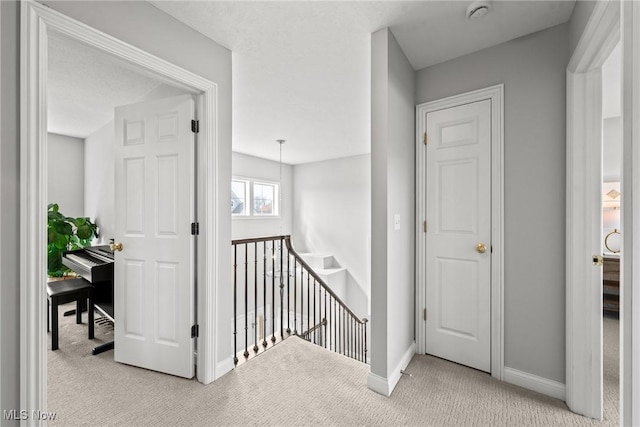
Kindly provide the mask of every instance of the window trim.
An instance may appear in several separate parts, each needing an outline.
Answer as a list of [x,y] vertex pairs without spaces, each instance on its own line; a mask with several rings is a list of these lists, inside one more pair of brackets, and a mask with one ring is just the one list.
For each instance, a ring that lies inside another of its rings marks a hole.
[[[249,177],[240,175],[232,175],[232,181],[241,181],[249,183],[248,196],[249,211],[245,214],[231,214],[233,220],[239,219],[240,220],[264,220],[281,219],[281,212],[280,193],[282,184],[278,181],[253,177]],[[274,214],[264,214],[262,215],[253,213],[254,189],[255,184],[271,185],[275,187],[274,202],[274,210],[278,213]]]
[[[246,187],[244,193],[244,198],[245,206],[242,213],[235,213],[231,212],[232,218],[238,218],[249,217],[251,213],[250,210],[247,210],[247,206],[250,206],[250,202],[252,198],[251,195],[251,183],[250,179],[242,177],[237,177],[233,176],[231,182],[233,187],[233,181],[244,183]],[[231,188],[231,200],[233,200],[233,188]]]

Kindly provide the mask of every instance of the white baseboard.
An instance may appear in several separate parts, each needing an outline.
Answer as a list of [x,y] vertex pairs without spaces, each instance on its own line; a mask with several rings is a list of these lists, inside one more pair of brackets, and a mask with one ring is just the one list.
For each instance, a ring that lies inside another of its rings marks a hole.
[[504,381],[548,396],[556,398],[565,401],[566,397],[566,389],[565,384],[534,375],[508,367],[504,367]]
[[367,379],[367,384],[368,388],[375,392],[385,396],[390,396],[389,385],[388,380],[376,374],[369,372]]
[[372,390],[387,397],[390,396],[400,379],[402,375],[400,371],[406,368],[415,354],[416,345],[414,341],[407,350],[395,368],[391,372],[388,379],[375,374],[370,371],[367,380],[367,386]]
[[233,357],[229,357],[229,358],[223,360],[216,365],[215,376],[215,380],[219,379],[221,377],[231,371],[235,368]]

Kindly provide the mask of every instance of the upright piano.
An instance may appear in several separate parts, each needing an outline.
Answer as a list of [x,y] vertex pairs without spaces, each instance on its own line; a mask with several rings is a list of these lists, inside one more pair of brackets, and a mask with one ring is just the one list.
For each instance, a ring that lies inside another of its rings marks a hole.
[[[114,271],[114,257],[108,244],[100,246],[94,246],[63,253],[62,263],[66,266],[94,285],[94,290],[93,297],[95,308],[103,315],[114,322],[114,287],[113,283]],[[94,355],[113,348],[113,342],[109,342],[97,347],[92,350]]]

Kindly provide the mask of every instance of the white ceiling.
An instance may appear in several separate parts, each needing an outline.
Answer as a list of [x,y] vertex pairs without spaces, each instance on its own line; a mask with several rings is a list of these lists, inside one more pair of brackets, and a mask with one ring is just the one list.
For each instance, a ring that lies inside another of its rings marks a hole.
[[[151,1],[152,4],[231,50],[233,57],[233,150],[273,160],[278,160],[279,147],[275,139],[286,139],[282,157],[286,163],[297,164],[366,153],[370,152],[370,33],[389,26],[414,68],[418,69],[438,63],[567,21],[573,9],[573,1],[555,1],[493,1],[490,13],[480,20],[469,21],[465,16],[467,1],[261,1]],[[138,102],[161,84],[108,56],[62,37],[53,37],[49,46],[49,132],[85,138],[113,118],[113,107]]]
[[277,138],[287,139],[283,155],[285,163],[296,164],[370,152],[370,34],[382,28],[389,26],[414,68],[419,69],[565,22],[570,18],[574,1],[493,1],[490,13],[480,20],[470,21],[465,16],[468,1],[336,1],[320,2],[298,1],[197,1],[193,2],[151,1],[155,6],[233,51],[233,150],[275,160],[278,156]]
[[48,132],[82,138],[86,138],[114,118],[114,107],[137,102],[159,87],[161,83],[145,76],[122,64],[112,57],[62,36],[49,37],[48,52]]

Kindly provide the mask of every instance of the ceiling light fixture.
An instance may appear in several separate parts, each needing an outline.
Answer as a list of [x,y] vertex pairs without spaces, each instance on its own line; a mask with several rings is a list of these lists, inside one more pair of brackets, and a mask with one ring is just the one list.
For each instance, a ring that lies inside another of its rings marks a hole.
[[482,17],[488,13],[490,8],[490,1],[475,1],[468,6],[466,11],[466,15],[468,19],[477,19]]

